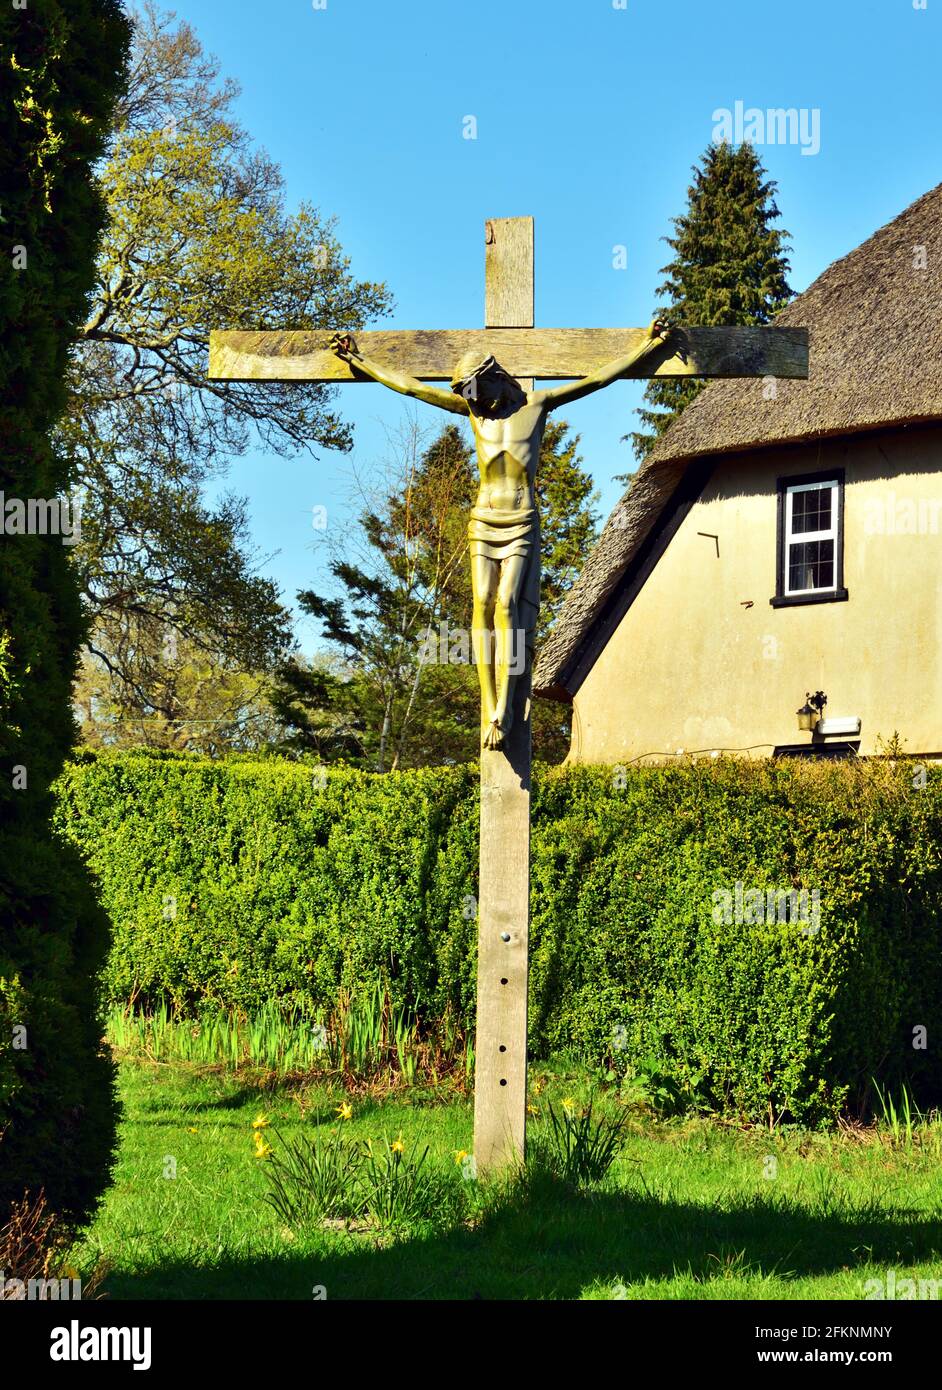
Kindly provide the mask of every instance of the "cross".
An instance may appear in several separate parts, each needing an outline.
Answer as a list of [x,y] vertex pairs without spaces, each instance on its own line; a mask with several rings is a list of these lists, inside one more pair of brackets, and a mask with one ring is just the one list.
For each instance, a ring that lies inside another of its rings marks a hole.
[[[808,330],[741,327],[669,330],[656,321],[648,328],[534,329],[533,218],[490,219],[485,225],[485,329],[377,331],[357,335],[316,331],[214,331],[210,338],[211,379],[337,382],[372,381],[468,418],[476,440],[482,487],[469,526],[474,604],[472,635],[482,694],[474,1156],[478,1174],[524,1157],[526,1124],[532,641],[539,595],[539,525],[533,489],[540,445],[548,412],[623,377],[669,376],[805,378],[808,373]],[[535,392],[533,379],[568,383]],[[449,390],[423,383],[449,382]]]

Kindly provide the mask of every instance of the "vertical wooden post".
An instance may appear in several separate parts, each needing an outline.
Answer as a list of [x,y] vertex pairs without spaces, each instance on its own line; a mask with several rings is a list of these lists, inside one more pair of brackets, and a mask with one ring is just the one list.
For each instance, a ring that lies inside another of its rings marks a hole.
[[[530,722],[531,671],[516,681],[513,724],[503,750],[481,750],[477,1002],[475,1057],[474,1150],[476,1170],[480,1173],[524,1157],[526,1119],[531,727]],[[534,319],[533,218],[492,219],[486,223],[486,269],[485,327],[533,327]],[[533,382],[520,382],[528,390]]]

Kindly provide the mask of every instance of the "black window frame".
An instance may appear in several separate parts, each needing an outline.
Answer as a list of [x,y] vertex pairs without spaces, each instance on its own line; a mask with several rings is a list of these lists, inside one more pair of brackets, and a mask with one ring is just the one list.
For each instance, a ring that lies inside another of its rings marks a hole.
[[[808,474],[780,476],[777,480],[776,592],[769,602],[774,607],[800,606],[812,604],[846,601],[849,593],[844,585],[844,566],[843,562],[844,532],[845,471],[842,467],[820,470]],[[831,483],[837,485],[837,518],[835,530],[834,589],[824,592],[797,594],[787,594],[785,573],[786,555],[786,493],[789,488],[816,483]]]

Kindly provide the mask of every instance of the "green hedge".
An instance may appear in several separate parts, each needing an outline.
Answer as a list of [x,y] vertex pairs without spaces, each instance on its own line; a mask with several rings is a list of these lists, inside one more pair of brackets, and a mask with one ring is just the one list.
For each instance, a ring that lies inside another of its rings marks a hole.
[[[614,772],[599,768],[537,771],[534,796],[530,1040],[535,1056],[571,1048],[615,1068],[639,1067],[647,1060],[684,1095],[755,1121],[781,1115],[812,1123],[860,1101],[872,1076],[914,1084],[925,1102],[942,1096],[939,1044],[942,1034],[942,775],[920,775],[912,764],[813,765],[727,762]],[[438,1015],[449,1004],[468,1020],[473,1017],[477,817],[475,769],[437,769],[378,777],[359,772],[319,770],[292,762],[207,761],[141,754],[82,755],[60,780],[60,823],[98,873],[116,934],[106,980],[111,999],[150,1007],[165,999],[186,1012],[207,1000],[246,1010],[273,996],[325,1009],[342,985],[356,988],[383,976],[396,998]],[[719,892],[735,893],[737,880],[746,890],[806,889],[820,894],[819,921],[727,922]],[[927,1047],[913,1048],[914,1029],[926,1028]]]
[[[108,1180],[115,1140],[116,1109],[111,1062],[103,1051],[94,981],[108,950],[107,922],[97,905],[78,856],[51,836],[52,784],[76,738],[70,692],[84,630],[77,575],[60,535],[24,534],[6,529],[0,536],[0,1225],[10,1202],[41,1188],[59,1216],[77,1222],[89,1215]],[[104,207],[90,170],[102,154],[116,96],[123,86],[130,29],[117,0],[34,0],[15,6],[7,0],[0,8],[0,490],[6,504],[62,498],[73,481],[70,462],[50,445],[50,432],[66,406],[67,354],[85,317]]]

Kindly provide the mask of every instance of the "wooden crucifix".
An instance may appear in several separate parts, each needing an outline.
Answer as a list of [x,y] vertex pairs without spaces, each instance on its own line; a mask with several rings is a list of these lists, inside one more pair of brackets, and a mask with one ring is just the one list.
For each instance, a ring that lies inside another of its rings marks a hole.
[[[485,329],[465,331],[372,331],[357,335],[308,331],[218,331],[210,335],[211,379],[333,382],[372,381],[469,419],[476,443],[481,488],[468,525],[473,594],[472,645],[481,687],[481,781],[474,1155],[478,1173],[523,1157],[525,1145],[528,960],[532,646],[539,601],[540,545],[534,480],[548,412],[625,377],[680,376],[797,378],[808,376],[806,329],[714,328],[670,330],[656,320],[648,329],[534,329],[533,218],[490,219],[485,226]],[[533,378],[566,383],[535,391]],[[448,390],[425,384],[449,382]]]

